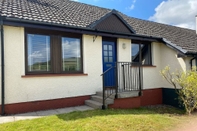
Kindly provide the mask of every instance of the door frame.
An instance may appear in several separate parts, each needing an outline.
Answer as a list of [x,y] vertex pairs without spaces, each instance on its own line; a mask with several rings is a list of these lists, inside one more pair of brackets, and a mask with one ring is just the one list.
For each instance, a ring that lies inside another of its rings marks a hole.
[[[104,73],[104,54],[103,45],[103,41],[114,42],[114,49],[113,53],[115,58],[114,58],[113,62],[114,60],[114,67],[117,61],[117,38],[103,37],[102,38],[102,70]],[[115,73],[114,75],[114,80],[116,80]]]

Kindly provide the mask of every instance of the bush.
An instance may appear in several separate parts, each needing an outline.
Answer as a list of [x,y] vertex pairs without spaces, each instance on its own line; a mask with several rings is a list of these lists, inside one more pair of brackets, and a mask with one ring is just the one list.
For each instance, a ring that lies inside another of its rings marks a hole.
[[170,67],[168,66],[161,71],[161,75],[165,78],[165,80],[169,83],[175,88],[176,92],[177,93],[179,97],[180,103],[182,103],[186,111],[186,113],[190,115],[197,107],[197,73],[196,69],[193,69],[189,71],[183,72],[185,71],[170,72]]

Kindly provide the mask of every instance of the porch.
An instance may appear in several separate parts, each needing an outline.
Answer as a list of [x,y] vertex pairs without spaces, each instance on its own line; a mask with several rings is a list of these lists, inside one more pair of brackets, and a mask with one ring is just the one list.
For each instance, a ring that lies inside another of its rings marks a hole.
[[87,100],[85,101],[86,105],[88,105],[94,108],[98,108],[105,109],[109,106],[107,105],[113,105],[115,100],[126,98],[124,99],[138,97],[142,95],[143,83],[143,69],[140,63],[126,62],[116,62],[116,63],[104,72],[101,75],[103,84],[102,91],[98,91],[95,95],[91,96],[91,100]]

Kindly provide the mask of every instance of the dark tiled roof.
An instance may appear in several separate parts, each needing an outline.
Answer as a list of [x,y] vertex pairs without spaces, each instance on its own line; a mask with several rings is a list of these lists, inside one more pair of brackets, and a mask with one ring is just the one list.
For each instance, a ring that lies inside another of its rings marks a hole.
[[[97,21],[113,10],[98,7],[77,2],[66,0],[0,0],[0,15],[2,16],[22,19],[43,22],[52,23],[76,27],[90,28],[90,25]],[[161,37],[166,39],[174,44],[178,47],[191,52],[197,52],[197,36],[195,30],[186,29],[172,26],[153,22],[138,19],[127,16],[119,12],[119,15],[135,30],[137,34],[149,36]]]

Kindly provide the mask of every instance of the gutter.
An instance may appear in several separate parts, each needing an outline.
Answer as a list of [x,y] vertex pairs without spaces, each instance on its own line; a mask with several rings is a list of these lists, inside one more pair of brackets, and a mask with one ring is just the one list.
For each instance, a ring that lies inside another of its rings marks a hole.
[[166,43],[167,46],[180,52],[183,54],[186,54],[188,51],[184,49],[183,50],[180,46],[176,46],[178,45],[171,43],[173,42],[166,40],[168,39],[162,38],[162,40],[165,44]]
[[[16,23],[15,27],[16,25],[17,27],[17,23],[23,24],[25,25],[21,25],[25,27],[30,27],[31,29],[32,25],[32,24],[44,26],[50,28],[48,29],[53,29],[52,25],[53,26],[59,28],[64,28],[68,31],[74,30],[77,31],[81,31],[81,33],[91,34],[100,35],[98,34],[111,37],[119,36],[123,38],[131,38],[131,37],[135,39],[143,38],[145,40],[150,39],[151,41],[160,39],[162,38],[156,37],[143,35],[137,34],[130,34],[118,32],[110,32],[96,29],[89,27],[78,27],[67,25],[62,25],[54,23],[44,22],[40,21],[36,21],[23,19],[13,18],[7,17],[3,17],[4,19],[4,25],[14,25],[12,24]],[[30,26],[27,24],[31,24],[31,26]]]
[[5,106],[4,108],[5,104],[5,81],[4,66],[4,35],[3,24],[3,20],[1,16],[0,17],[0,27],[1,37],[0,35],[1,41],[1,115],[4,115],[5,113]]
[[[169,47],[188,56],[192,56],[197,54],[196,52],[189,52],[181,47],[174,44],[170,41],[169,41],[165,38],[154,36],[150,36],[142,35],[134,33],[135,34],[130,34],[118,32],[111,32],[90,28],[92,27],[90,24],[90,27],[79,27],[68,25],[59,24],[47,22],[37,21],[32,20],[15,18],[11,17],[7,17],[3,16],[2,18],[4,19],[4,25],[12,25],[17,26],[18,23],[22,24],[19,26],[22,26],[32,28],[32,24],[33,24],[38,27],[43,27],[44,25],[44,28],[52,29],[56,30],[57,29],[61,31],[76,32],[85,34],[98,35],[109,37],[113,37],[128,38],[137,40],[152,41],[159,41],[163,42]],[[64,28],[63,30],[61,29]]]

